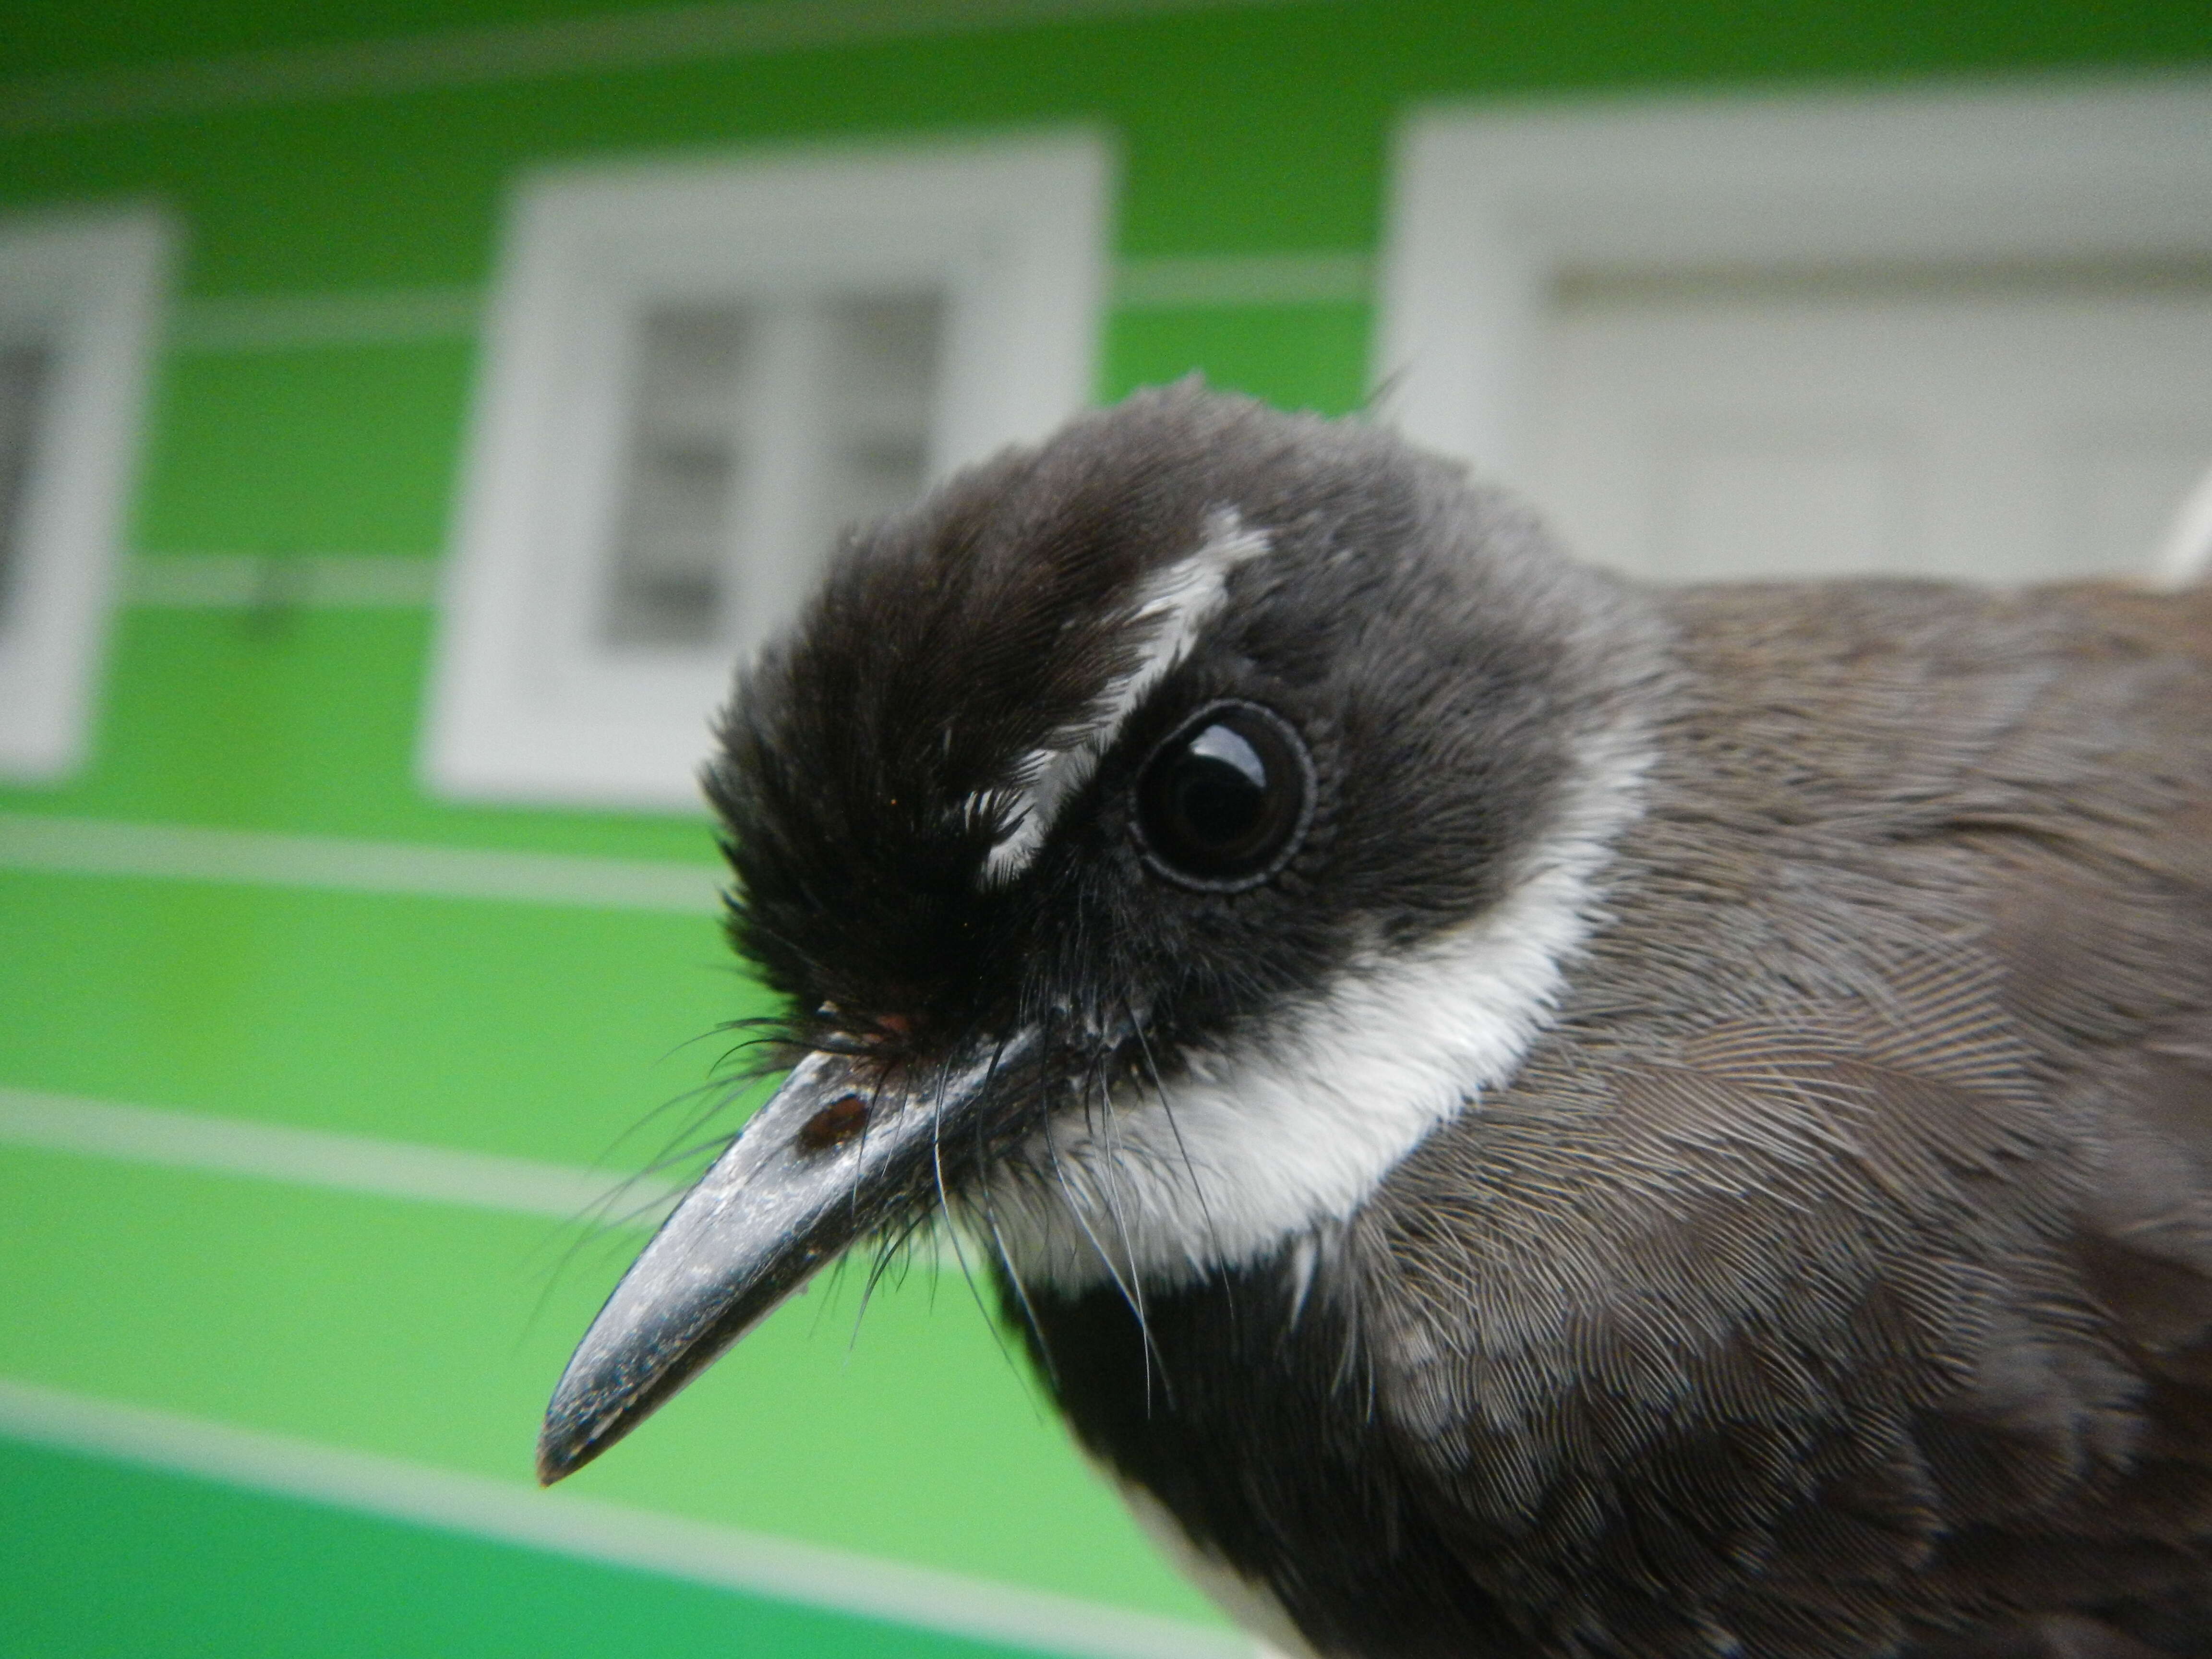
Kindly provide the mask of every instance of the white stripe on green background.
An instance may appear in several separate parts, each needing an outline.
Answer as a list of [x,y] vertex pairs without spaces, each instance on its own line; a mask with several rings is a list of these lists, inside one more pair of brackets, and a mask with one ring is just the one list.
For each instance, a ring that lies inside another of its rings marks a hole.
[[623,1226],[657,1226],[679,1193],[678,1184],[650,1175],[631,1177],[520,1158],[395,1141],[165,1109],[0,1086],[0,1144],[368,1194]]
[[0,1379],[0,1433],[15,1439],[180,1473],[408,1522],[651,1571],[702,1583],[1085,1659],[1253,1659],[1249,1641],[1174,1620],[850,1553],[428,1467],[176,1414]]
[[707,915],[720,905],[720,872],[713,866],[417,845],[258,831],[0,812],[0,871],[176,880]]
[[127,564],[122,596],[125,604],[155,608],[283,611],[296,609],[420,609],[435,600],[439,565],[434,557],[388,554],[240,554],[162,553],[136,556]]
[[168,345],[185,353],[237,354],[472,338],[477,330],[483,296],[475,286],[451,286],[193,297],[175,302],[169,321]]
[[[221,1176],[343,1191],[372,1197],[534,1216],[597,1228],[650,1230],[658,1226],[689,1188],[689,1181],[649,1173],[629,1175],[503,1155],[225,1117],[216,1115],[0,1085],[0,1147],[12,1146]],[[909,1267],[969,1277],[984,1247],[979,1242],[956,1240],[940,1225],[912,1238],[906,1258]]]
[[430,89],[995,30],[1170,14],[1328,3],[1328,0],[726,0],[598,16],[272,50],[222,58],[44,76],[0,85],[0,133],[46,131],[219,110],[400,94]]
[[[167,337],[171,350],[195,355],[239,355],[472,340],[481,325],[485,295],[472,285],[447,285],[396,289],[185,297],[173,304]],[[1358,250],[1310,250],[1245,255],[1131,256],[1117,261],[1111,276],[1112,303],[1124,310],[1197,309],[1364,303],[1371,297],[1372,259]]]
[[1373,264],[1367,253],[1353,251],[1320,251],[1243,256],[1170,256],[1124,258],[1115,268],[1112,291],[1114,305],[1123,309],[1188,309],[1363,303],[1370,299]]

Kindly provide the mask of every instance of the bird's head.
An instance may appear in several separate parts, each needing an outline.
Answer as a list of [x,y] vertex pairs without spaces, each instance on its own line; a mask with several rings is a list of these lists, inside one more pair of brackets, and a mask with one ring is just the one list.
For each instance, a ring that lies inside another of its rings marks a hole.
[[737,877],[730,928],[738,951],[785,1000],[802,1059],[632,1267],[572,1361],[549,1412],[539,1467],[554,1480],[596,1455],[850,1243],[949,1212],[1019,1289],[1179,1282],[1252,1262],[1341,1222],[1429,1129],[1508,1075],[1553,1009],[1595,904],[1608,843],[1634,812],[1652,651],[1639,612],[1613,585],[1557,557],[1525,512],[1378,429],[1279,415],[1188,386],[1143,396],[958,476],[924,503],[856,537],[793,632],[742,678],[706,779]]

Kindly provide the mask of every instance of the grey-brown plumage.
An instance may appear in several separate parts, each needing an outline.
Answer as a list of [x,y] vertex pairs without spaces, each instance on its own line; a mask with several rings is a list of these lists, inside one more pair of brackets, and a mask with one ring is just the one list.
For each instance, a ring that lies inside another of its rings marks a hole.
[[1347,1243],[1376,1358],[1376,1411],[1469,1515],[1498,1529],[1480,1573],[1539,1601],[1563,1651],[1586,1629],[1595,1651],[1726,1651],[1724,1631],[1749,1655],[2212,1654],[2212,598],[2073,586],[2007,598],[1899,583],[1695,590],[1661,599],[1680,673],[1662,720],[1649,813],[1624,839],[1611,909],[1561,1017],[1509,1088],[1433,1136],[1384,1182]]
[[[950,1206],[995,1264],[1006,1307],[1081,1439],[1270,1632],[1347,1659],[2206,1659],[2212,1633],[2212,596],[2085,584],[2010,595],[1881,580],[1640,592],[1561,565],[1517,510],[1383,434],[1284,417],[1187,389],[1138,401],[956,483],[939,501],[861,540],[796,637],[745,683],[713,781],[744,891],[733,930],[816,1051],[632,1273],[562,1383],[543,1454],[550,1477],[596,1454],[852,1237]],[[1252,818],[1176,818],[1177,779],[1219,783],[1232,750],[1259,790]]]

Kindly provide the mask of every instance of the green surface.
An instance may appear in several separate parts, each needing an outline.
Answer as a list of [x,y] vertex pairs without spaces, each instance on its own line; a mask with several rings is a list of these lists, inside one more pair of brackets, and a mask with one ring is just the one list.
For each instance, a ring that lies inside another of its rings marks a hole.
[[1368,316],[1363,305],[1309,305],[1132,311],[1115,319],[1107,337],[1104,374],[1106,396],[1116,398],[1143,386],[1164,384],[1198,372],[1213,386],[1246,393],[1284,408],[1341,415],[1361,405],[1367,380]]
[[[1672,0],[1312,0],[817,46],[803,51],[216,105],[165,115],[0,129],[0,205],[162,199],[185,227],[182,291],[219,300],[487,283],[508,186],[527,167],[606,156],[1085,125],[1114,137],[1122,161],[1115,246],[1127,258],[1371,252],[1379,233],[1394,125],[1420,100],[1831,88],[2212,66],[2212,12],[2199,1],[1788,1],[1759,8]],[[758,1009],[703,918],[0,871],[0,1084],[628,1170],[665,1149],[679,1121],[653,1111],[709,1076],[718,1022]],[[491,1213],[0,1148],[0,1375],[520,1482],[547,1387],[635,1237]],[[0,1652],[92,1654],[951,1653],[957,1644],[185,1481],[2,1447]],[[877,1301],[854,1341],[854,1297],[819,1291],[786,1312],[580,1481],[579,1488],[669,1511],[1197,1619],[1197,1601],[1152,1557],[1005,1359],[962,1285],[924,1273]],[[423,611],[125,611],[115,626],[91,765],[64,786],[0,788],[0,811],[708,865],[712,842],[699,819],[457,806],[428,799],[415,776],[434,619]],[[439,555],[453,512],[475,349],[458,340],[172,356],[161,368],[133,538],[148,553]],[[347,40],[614,14],[609,0],[366,0],[356,5],[0,0],[0,80],[304,46],[343,71]],[[1346,303],[1132,308],[1104,320],[1103,395],[1192,372],[1292,408],[1352,409],[1368,387],[1369,308]]]
[[[0,1373],[22,1381],[526,1484],[538,1415],[571,1346],[638,1241],[549,1221],[0,1147],[0,1259],[9,1262],[9,1295],[0,1302]],[[574,1491],[728,1524],[1193,1618],[1206,1616],[1192,1593],[1163,1573],[1114,1499],[1086,1472],[1011,1364],[960,1279],[917,1269],[880,1287],[862,1316],[857,1278],[827,1282],[791,1304],[623,1445],[572,1481]]]
[[769,1006],[734,968],[710,917],[180,882],[0,872],[0,969],[11,989],[0,1037],[0,1083],[625,1171],[651,1164],[721,1091],[690,1102],[740,1040],[716,1028]]
[[[188,286],[211,293],[481,280],[489,267],[501,185],[520,166],[619,150],[674,150],[748,141],[866,137],[1074,121],[1105,125],[1122,136],[1128,163],[1121,242],[1132,253],[1364,246],[1375,239],[1391,123],[1411,99],[1717,86],[2165,66],[2212,58],[2212,21],[2201,4],[2169,0],[2088,7],[2063,0],[1936,7],[1920,0],[1807,0],[1765,7],[1609,3],[1464,4],[1459,0],[1339,0],[1041,26],[659,65],[231,109],[15,136],[0,142],[0,200],[161,192],[186,208],[196,228]],[[226,35],[235,45],[302,39],[298,12],[271,13],[259,32],[240,8]],[[45,62],[83,61],[57,39]]]
[[416,782],[417,750],[433,619],[427,611],[174,611],[130,608],[117,617],[90,763],[80,776],[58,786],[0,786],[0,811],[40,812],[614,858],[659,859],[715,867],[720,861],[703,814],[650,817],[464,806],[429,799]]
[[229,1488],[214,1483],[0,1442],[0,1478],[9,1545],[0,1555],[0,1650],[14,1659],[600,1659],[620,1653],[657,1659],[744,1659],[805,1653],[836,1659],[976,1659],[1016,1651]]
[[11,0],[0,12],[8,27],[0,32],[0,76],[80,72],[160,64],[170,59],[326,45],[380,35],[544,21],[647,9],[653,0],[351,0],[341,9],[320,0],[196,0],[159,6],[88,7],[71,0]]
[[435,553],[446,538],[474,351],[464,343],[431,343],[342,349],[172,356],[163,371],[136,532],[137,545],[162,551]]

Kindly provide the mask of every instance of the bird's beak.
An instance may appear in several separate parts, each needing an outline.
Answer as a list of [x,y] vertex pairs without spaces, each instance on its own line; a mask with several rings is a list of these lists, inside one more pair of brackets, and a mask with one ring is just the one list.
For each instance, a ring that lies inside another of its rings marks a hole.
[[1030,1061],[1033,1041],[1022,1037],[945,1065],[886,1065],[866,1054],[816,1053],[803,1060],[668,1218],[607,1301],[569,1362],[550,1401],[537,1451],[539,1480],[549,1485],[579,1469],[642,1420],[850,1243],[931,1200],[975,1165],[989,1134],[981,1117]]

